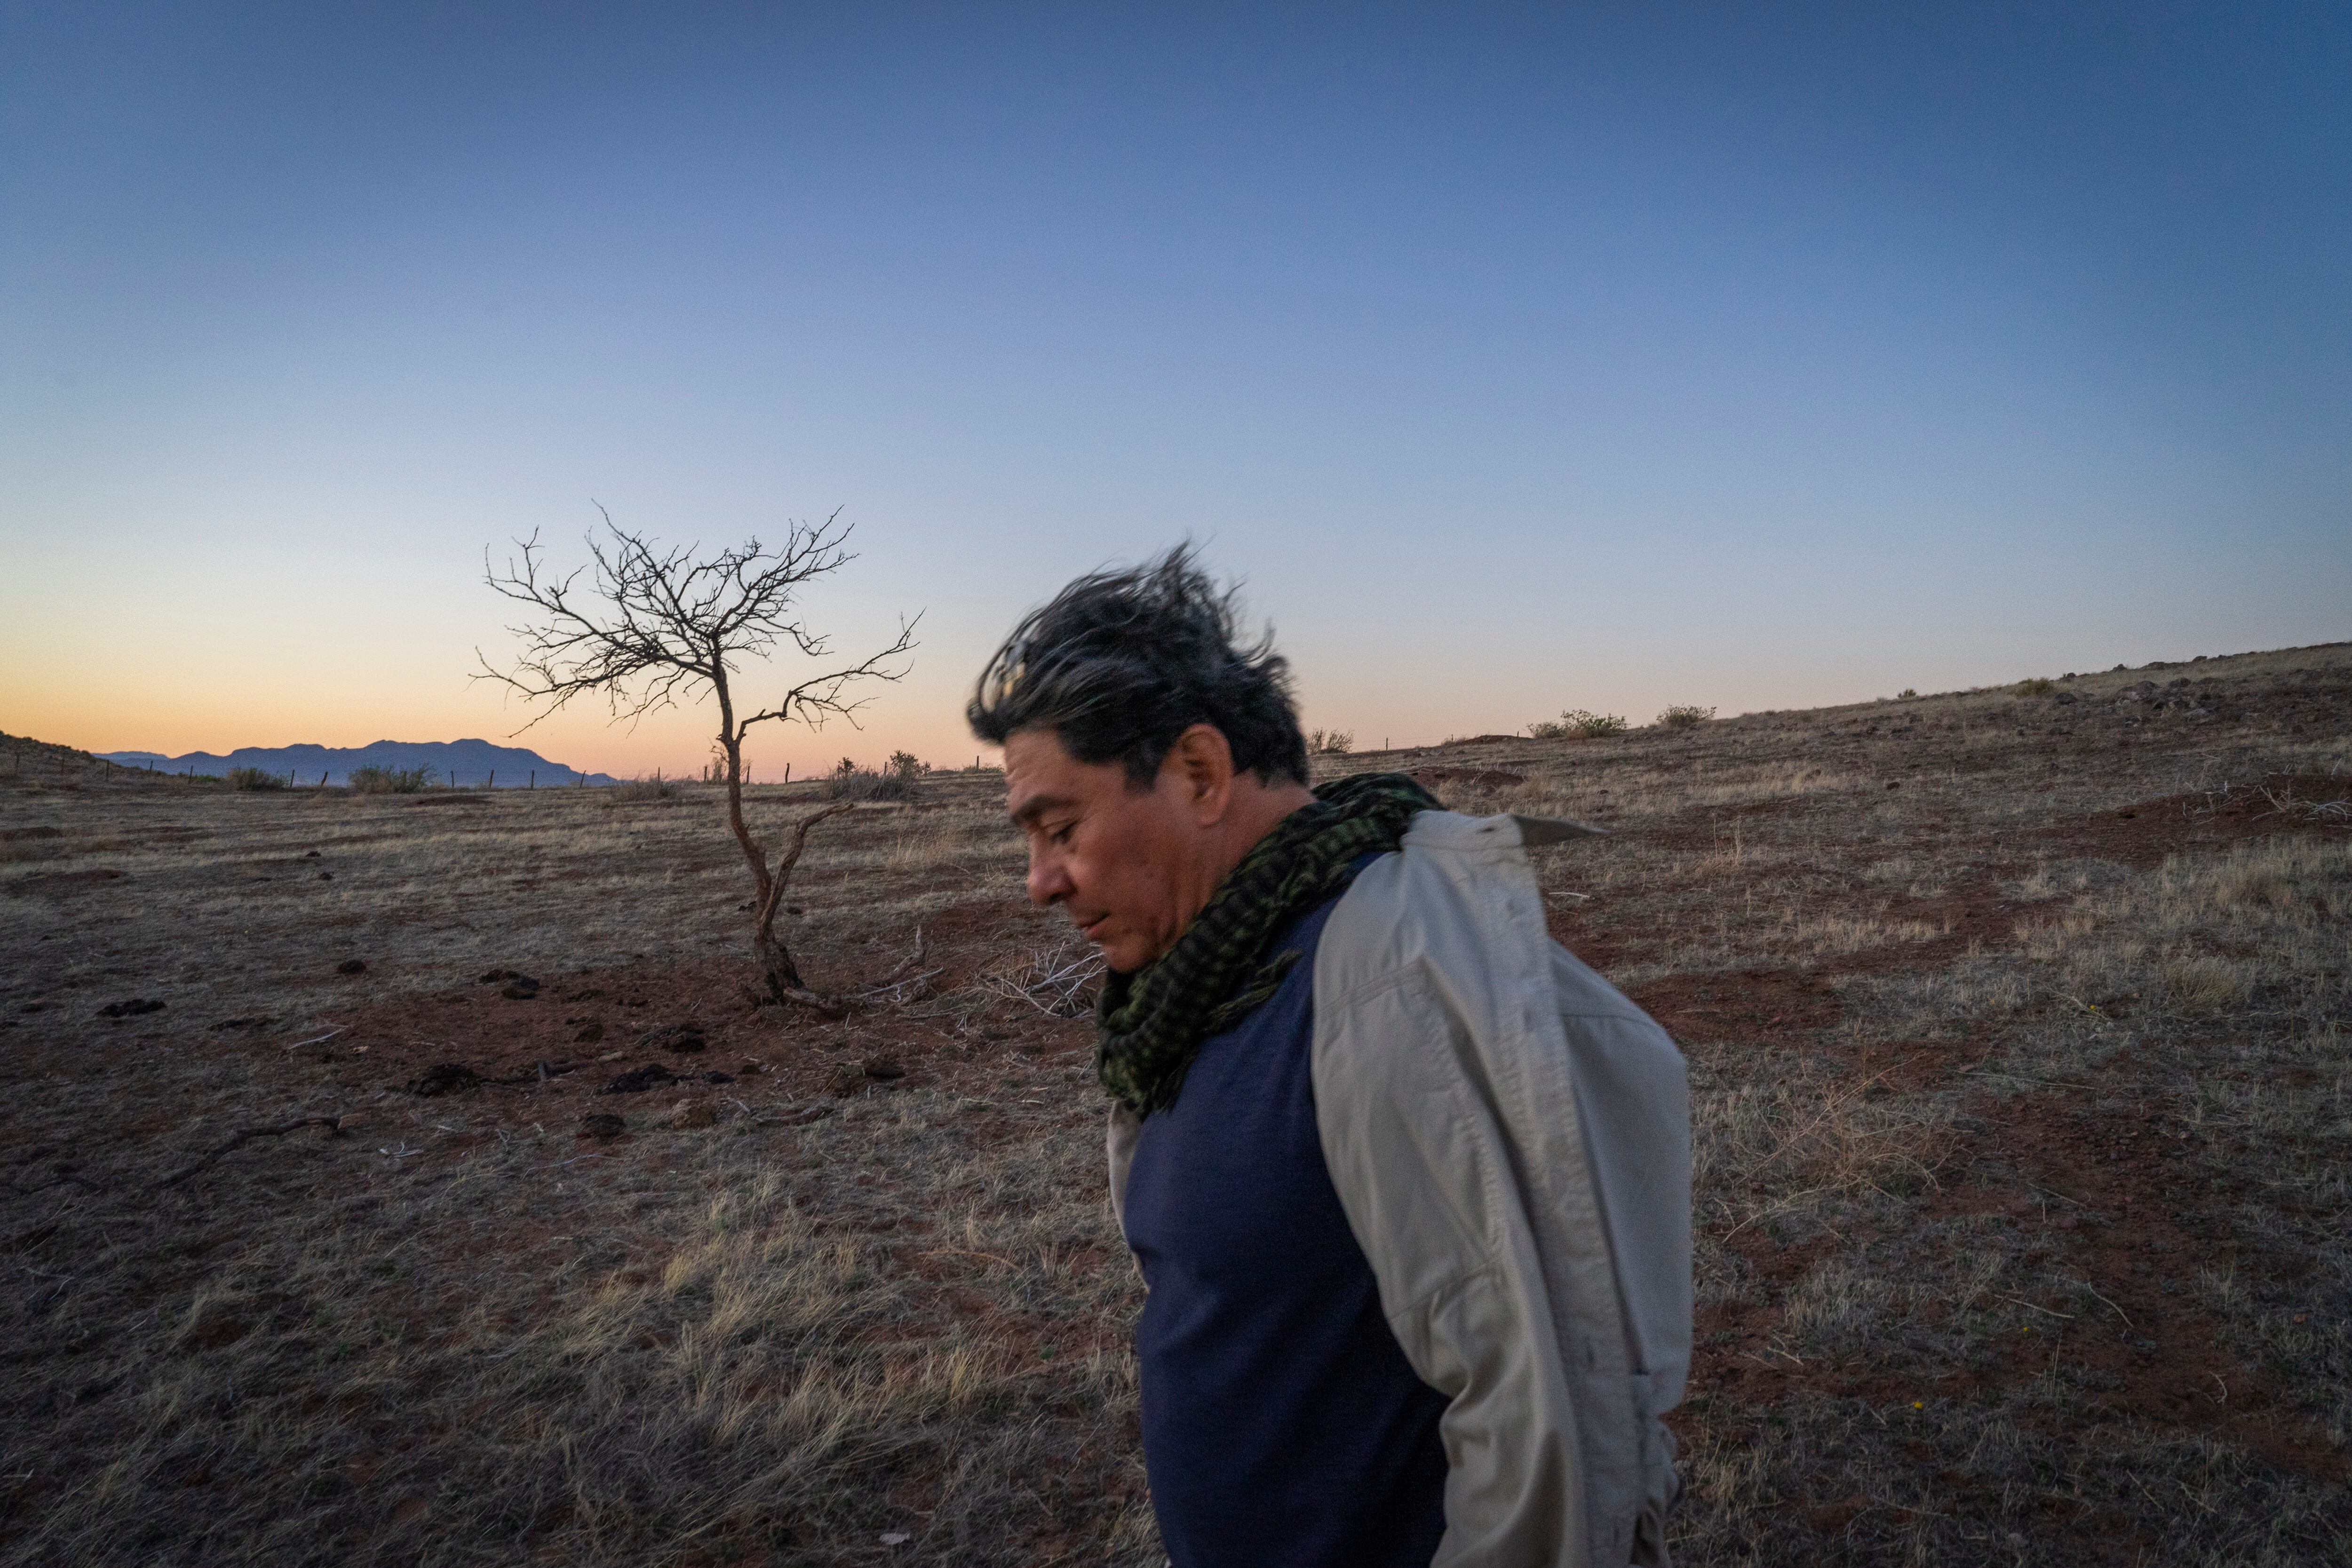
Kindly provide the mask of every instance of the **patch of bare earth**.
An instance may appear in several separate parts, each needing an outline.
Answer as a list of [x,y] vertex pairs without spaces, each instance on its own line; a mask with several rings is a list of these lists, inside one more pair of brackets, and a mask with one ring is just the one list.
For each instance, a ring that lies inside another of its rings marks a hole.
[[[740,946],[747,879],[709,791],[626,803],[589,790],[361,797],[148,780],[41,748],[0,784],[0,1258],[12,1283],[0,1306],[0,1557],[8,1562],[1156,1563],[1127,1342],[1139,1293],[1103,1203],[1083,952],[1025,905],[992,774],[936,776],[912,804],[869,804],[820,829],[783,928],[815,984],[861,999],[841,1021],[751,1005]],[[1685,1563],[2317,1563],[2352,1557],[2352,1278],[2347,914],[2352,911],[2352,650],[2335,647],[2077,678],[2032,698],[1984,691],[1568,742],[1497,737],[1317,764],[1411,770],[1462,808],[1565,815],[1612,831],[1538,855],[1554,932],[1658,1016],[1685,1046],[1695,1083],[1700,1313],[1675,1548]],[[757,791],[753,817],[775,832],[811,798],[797,786]]]

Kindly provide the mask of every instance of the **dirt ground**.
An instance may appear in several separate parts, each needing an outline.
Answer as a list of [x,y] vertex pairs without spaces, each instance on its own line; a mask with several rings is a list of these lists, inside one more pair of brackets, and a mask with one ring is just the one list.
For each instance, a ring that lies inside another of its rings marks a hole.
[[[1104,1206],[1084,953],[1020,897],[1021,858],[992,773],[946,774],[821,826],[792,897],[791,940],[814,984],[859,1000],[840,1021],[750,1005],[740,937],[749,883],[711,792],[231,793],[0,740],[0,1559],[9,1563],[1157,1563],[1127,1341],[1140,1293]],[[1675,1550],[1686,1563],[2305,1563],[2352,1561],[2352,647],[2337,645],[1591,739],[1478,741],[1318,763],[1318,772],[1412,770],[1459,809],[1570,816],[1612,834],[1539,853],[1556,934],[1662,1019],[1690,1057],[1696,1117],[1699,1315]],[[813,798],[797,785],[755,792],[772,831]]]

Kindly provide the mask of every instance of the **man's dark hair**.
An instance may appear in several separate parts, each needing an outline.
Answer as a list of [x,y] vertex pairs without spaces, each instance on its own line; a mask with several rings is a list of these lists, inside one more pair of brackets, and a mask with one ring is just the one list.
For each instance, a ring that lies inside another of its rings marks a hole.
[[1225,735],[1236,772],[1255,772],[1263,782],[1308,782],[1307,749],[1296,715],[1286,660],[1274,650],[1271,629],[1252,645],[1236,643],[1235,592],[1221,590],[1193,562],[1190,544],[1140,566],[1082,576],[1023,621],[984,669],[966,712],[974,735],[993,745],[1022,731],[1050,728],[1071,755],[1084,763],[1123,763],[1130,788],[1149,789],[1175,739],[1194,723],[1209,723]]

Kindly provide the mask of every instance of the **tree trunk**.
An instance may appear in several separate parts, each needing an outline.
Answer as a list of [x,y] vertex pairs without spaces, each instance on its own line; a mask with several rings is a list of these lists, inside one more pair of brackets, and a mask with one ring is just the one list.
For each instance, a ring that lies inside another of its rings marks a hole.
[[770,931],[756,931],[753,939],[754,954],[771,999],[780,1003],[795,999],[796,994],[807,994],[807,989],[787,946]]
[[810,830],[824,819],[849,808],[851,802],[842,801],[822,808],[795,823],[787,849],[772,867],[749,830],[742,813],[741,736],[735,727],[730,694],[722,681],[718,687],[723,721],[719,742],[725,757],[729,823],[751,871],[754,879],[752,951],[770,999],[777,1003],[797,1003],[837,1016],[838,1009],[809,991],[786,944],[776,935],[774,928],[793,871],[803,851]]

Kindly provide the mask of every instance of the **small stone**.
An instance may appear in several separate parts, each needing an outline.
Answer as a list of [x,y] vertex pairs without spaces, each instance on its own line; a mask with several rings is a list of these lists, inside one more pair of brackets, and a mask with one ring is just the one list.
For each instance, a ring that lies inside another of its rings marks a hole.
[[164,1010],[167,1005],[160,1000],[133,998],[107,1005],[100,1010],[101,1016],[110,1018],[119,1018],[146,1015]]
[[337,973],[346,975],[363,973],[369,967],[364,960],[353,958],[343,962],[337,966]]
[[600,1021],[591,1021],[579,1029],[574,1037],[576,1043],[593,1043],[602,1039],[604,1033],[604,1024]]
[[863,1065],[855,1063],[843,1063],[836,1066],[829,1076],[825,1086],[828,1091],[837,1096],[846,1097],[857,1093],[869,1083]]
[[895,1058],[878,1056],[866,1059],[862,1069],[868,1078],[879,1080],[893,1080],[905,1077],[905,1069]]
[[699,1025],[691,1022],[657,1027],[645,1032],[636,1040],[638,1049],[660,1048],[677,1053],[695,1053],[706,1049],[707,1040]]
[[682,1130],[707,1128],[715,1125],[717,1118],[714,1109],[706,1102],[682,1100],[677,1103],[670,1113],[667,1123],[672,1129]]
[[625,1131],[625,1121],[617,1114],[599,1112],[587,1114],[582,1118],[582,1134],[600,1141],[609,1141]]
[[508,999],[520,1000],[535,999],[539,994],[539,986],[535,981],[518,981],[504,987],[499,994]]
[[596,1092],[604,1094],[639,1093],[651,1089],[681,1081],[679,1077],[659,1063],[652,1063],[617,1076]]

